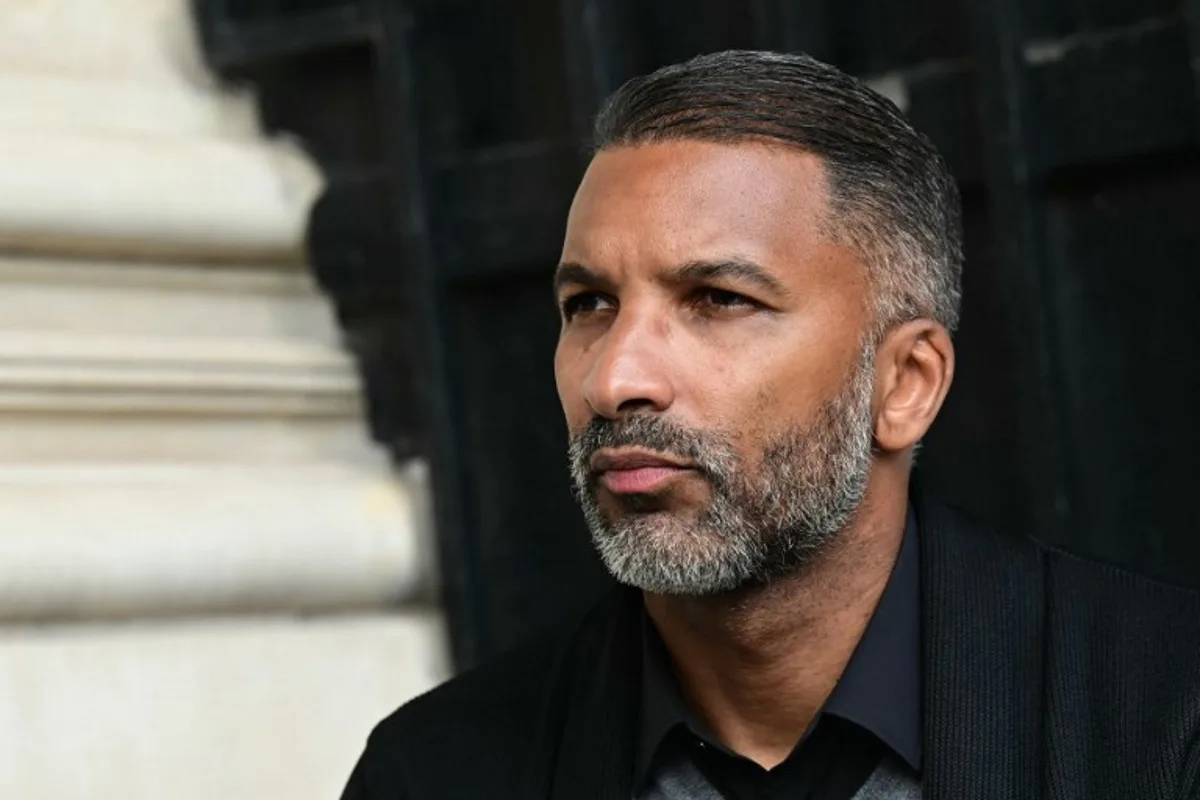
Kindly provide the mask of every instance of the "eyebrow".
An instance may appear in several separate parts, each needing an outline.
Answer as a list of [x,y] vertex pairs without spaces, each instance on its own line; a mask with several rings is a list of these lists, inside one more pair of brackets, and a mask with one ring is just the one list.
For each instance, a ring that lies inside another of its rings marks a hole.
[[[676,284],[724,280],[750,283],[777,296],[788,298],[790,293],[786,286],[762,266],[751,260],[738,257],[716,259],[705,259],[690,261],[668,271],[666,278],[667,282]],[[556,296],[566,284],[611,289],[611,281],[601,274],[577,262],[563,262],[556,267],[553,283]]]
[[607,288],[610,282],[597,272],[581,264],[574,262],[563,262],[558,265],[554,274],[553,287],[556,297],[566,285],[577,285],[589,287],[596,286]]
[[669,280],[678,283],[724,280],[749,283],[777,296],[788,298],[790,293],[784,284],[764,267],[751,260],[738,257],[720,259],[691,261],[671,271]]

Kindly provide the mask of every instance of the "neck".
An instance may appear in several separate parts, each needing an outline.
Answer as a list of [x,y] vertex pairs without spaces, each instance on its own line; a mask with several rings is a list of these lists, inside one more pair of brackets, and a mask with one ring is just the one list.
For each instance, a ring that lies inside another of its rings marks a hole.
[[645,594],[645,605],[669,652],[684,695],[692,709],[727,747],[769,769],[785,760],[837,684],[877,605],[899,552],[907,514],[907,490],[878,491],[873,484],[854,519],[829,548],[797,574],[785,580],[719,596],[693,597]]

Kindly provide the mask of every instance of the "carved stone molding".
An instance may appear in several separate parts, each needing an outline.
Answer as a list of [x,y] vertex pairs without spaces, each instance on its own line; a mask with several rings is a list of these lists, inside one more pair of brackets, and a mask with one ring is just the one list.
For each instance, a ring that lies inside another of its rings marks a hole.
[[436,606],[426,468],[414,461],[399,468],[366,432],[361,374],[333,311],[303,264],[306,222],[324,181],[313,160],[290,140],[264,133],[253,96],[221,85],[202,63],[187,0],[11,0],[0,14],[0,369],[0,796],[68,800],[88,796],[157,800],[166,785],[179,800],[221,797],[336,797],[373,722],[447,674],[442,611]]

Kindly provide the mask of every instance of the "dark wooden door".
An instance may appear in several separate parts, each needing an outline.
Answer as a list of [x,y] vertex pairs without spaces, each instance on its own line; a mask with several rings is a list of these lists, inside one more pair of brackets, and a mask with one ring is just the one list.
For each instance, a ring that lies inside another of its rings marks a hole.
[[1200,584],[1200,535],[1189,500],[1198,478],[1200,310],[1200,0],[391,0],[196,0],[206,53],[223,75],[256,84],[267,125],[297,134],[319,160],[331,184],[310,222],[313,267],[334,302],[367,384],[371,432],[400,458],[422,453],[432,461],[444,585],[458,661],[465,666],[504,648],[590,601],[606,583],[567,488],[564,433],[550,366],[558,326],[549,287],[567,205],[584,163],[581,145],[598,102],[628,77],[701,52],[737,47],[803,50],[873,82],[939,143],[963,187],[968,238],[957,385],[919,460],[928,480],[948,497],[1014,535],[1029,535],[1169,579]]

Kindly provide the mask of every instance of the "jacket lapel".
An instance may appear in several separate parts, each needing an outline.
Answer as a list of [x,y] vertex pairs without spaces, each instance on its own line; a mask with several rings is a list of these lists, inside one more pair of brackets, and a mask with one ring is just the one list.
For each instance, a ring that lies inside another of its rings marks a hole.
[[977,530],[959,514],[932,503],[919,490],[914,492],[921,540],[924,703],[924,796],[932,800],[1034,800],[1041,797],[1041,782],[1045,575],[1043,554],[1035,544]]
[[573,675],[573,681],[559,696],[565,699],[552,781],[547,794],[553,800],[627,800],[631,797],[635,750],[635,730],[639,720],[641,671],[639,624],[642,606],[641,593],[620,586],[586,623],[565,671]]

